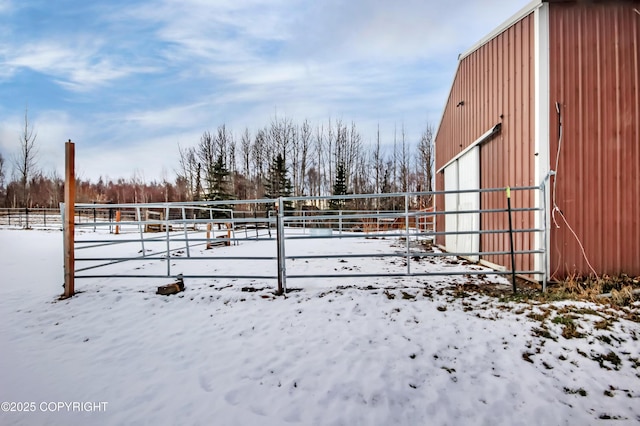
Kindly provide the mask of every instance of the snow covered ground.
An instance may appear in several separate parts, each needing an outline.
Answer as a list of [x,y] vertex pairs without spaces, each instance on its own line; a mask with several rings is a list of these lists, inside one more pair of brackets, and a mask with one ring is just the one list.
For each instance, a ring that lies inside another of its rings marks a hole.
[[[160,282],[141,279],[110,279],[78,280],[78,296],[58,302],[62,289],[62,233],[58,231],[29,231],[0,229],[0,401],[5,402],[0,418],[1,425],[24,424],[79,425],[83,424],[224,425],[519,425],[636,424],[640,421],[640,343],[639,304],[621,310],[582,302],[526,303],[488,297],[474,290],[501,281],[499,277],[373,278],[289,281],[289,286],[300,290],[275,298],[272,281],[186,280],[186,292],[168,297],[154,294]],[[360,259],[294,260],[288,273],[323,273],[342,270],[369,272],[403,270],[402,262],[395,258]],[[339,252],[377,251],[392,252],[402,244],[394,239],[360,240],[306,240],[300,248],[308,253]],[[190,273],[245,272],[247,264],[189,262]],[[243,242],[237,246],[216,248],[217,253],[264,253],[263,243]],[[476,266],[452,266],[450,260],[416,261],[412,267],[427,270]],[[161,272],[163,264],[119,264],[116,269]],[[57,404],[79,402],[80,411]]]

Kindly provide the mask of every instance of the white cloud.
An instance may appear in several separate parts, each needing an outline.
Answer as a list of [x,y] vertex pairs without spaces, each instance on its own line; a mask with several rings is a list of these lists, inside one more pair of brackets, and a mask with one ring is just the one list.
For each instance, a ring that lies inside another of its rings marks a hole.
[[[27,69],[36,71],[73,93],[47,101],[64,105],[65,111],[45,111],[33,118],[52,163],[61,165],[62,142],[70,138],[77,141],[78,167],[86,177],[129,176],[138,167],[150,179],[163,169],[174,170],[178,143],[194,145],[204,130],[213,130],[224,122],[238,135],[246,126],[253,132],[268,123],[276,113],[299,122],[307,118],[315,124],[333,118],[356,122],[366,142],[374,137],[378,122],[384,135],[392,134],[394,125],[406,124],[408,138],[416,138],[428,120],[436,125],[455,70],[457,54],[473,44],[523,4],[486,0],[456,2],[454,14],[450,3],[410,0],[395,2],[368,0],[310,2],[302,0],[161,0],[124,6],[87,6],[100,26],[75,30],[54,26],[51,34],[26,34],[20,43],[0,34],[5,43],[0,43],[0,84]],[[0,122],[0,136],[6,135],[8,121]],[[16,107],[0,100],[0,110]],[[151,72],[153,79],[131,78]],[[11,2],[0,0],[0,10]],[[30,99],[41,97],[25,90]],[[19,112],[12,124],[20,125]]]
[[162,109],[157,109],[133,112],[125,114],[124,121],[132,125],[155,129],[170,128],[188,128],[196,126],[206,119],[206,115],[205,111],[207,106],[206,102],[199,102],[197,103],[170,107]]
[[258,1],[216,2],[193,0],[180,1],[166,0],[158,4],[141,6],[130,10],[127,19],[156,27],[155,34],[156,39],[164,44],[164,54],[168,61],[184,63],[192,74],[204,72],[222,79],[231,77],[227,72],[229,64],[234,68],[244,66],[256,70],[256,64],[265,61],[269,64],[276,62],[277,49],[293,37],[289,32],[291,15],[295,13],[295,8],[289,8],[291,1]]
[[525,2],[506,4],[497,0],[485,0],[477,1],[463,0],[453,3],[418,0],[405,0],[401,2],[390,2],[386,0],[357,0],[346,3],[339,0],[328,0],[312,3],[304,18],[298,21],[295,33],[299,35],[292,46],[296,55],[307,54],[329,60],[338,57],[360,60],[367,59],[381,62],[394,61],[411,61],[437,58],[444,54],[455,59],[451,52],[464,50],[489,31],[508,15],[518,10]]
[[60,84],[70,90],[79,91],[85,91],[135,73],[152,72],[154,68],[147,66],[138,67],[125,64],[114,63],[114,60],[100,53],[101,43],[95,41],[88,43],[57,42],[35,42],[19,46],[13,46],[12,51],[6,48],[1,52],[4,57],[3,66],[13,74],[23,67],[51,76]]
[[[497,0],[474,2],[469,1],[459,2],[453,14],[449,4],[411,0],[395,3],[382,0],[355,0],[347,3],[336,0],[310,3],[290,0],[272,2],[257,0],[230,2],[195,0],[180,1],[166,0],[160,3],[131,10],[130,16],[157,25],[156,36],[167,45],[165,53],[171,62],[184,65],[184,75],[210,76],[215,79],[216,95],[250,99],[253,95],[268,94],[276,104],[283,99],[276,93],[295,94],[308,101],[331,98],[338,100],[345,96],[361,98],[380,97],[383,92],[389,94],[398,89],[397,81],[410,75],[428,77],[426,61],[446,61],[454,66],[457,54],[472,44],[491,28],[479,28],[478,22],[486,22],[486,16],[494,14],[497,7],[506,7]],[[395,96],[407,96],[399,91]],[[519,6],[511,5],[515,12]]]

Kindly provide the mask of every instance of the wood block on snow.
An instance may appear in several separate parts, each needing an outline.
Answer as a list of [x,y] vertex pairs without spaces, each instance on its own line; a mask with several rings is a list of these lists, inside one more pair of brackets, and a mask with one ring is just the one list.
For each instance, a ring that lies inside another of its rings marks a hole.
[[183,280],[180,278],[177,282],[170,284],[158,287],[156,294],[163,295],[169,295],[178,293],[184,291],[185,288]]

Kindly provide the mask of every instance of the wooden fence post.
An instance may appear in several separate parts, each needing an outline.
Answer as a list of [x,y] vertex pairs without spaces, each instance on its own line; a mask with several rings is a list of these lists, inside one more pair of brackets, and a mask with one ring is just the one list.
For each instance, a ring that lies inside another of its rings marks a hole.
[[[116,216],[115,221],[119,223],[121,220],[121,211],[119,210],[116,211]],[[120,226],[118,225],[116,225],[115,229],[115,233],[116,235],[119,234],[120,230]]]
[[64,256],[64,298],[72,297],[75,293],[74,283],[75,273],[74,238],[75,195],[75,148],[74,143],[69,140],[65,145],[65,175],[64,198],[65,202],[63,227],[64,231],[64,242],[63,246]]

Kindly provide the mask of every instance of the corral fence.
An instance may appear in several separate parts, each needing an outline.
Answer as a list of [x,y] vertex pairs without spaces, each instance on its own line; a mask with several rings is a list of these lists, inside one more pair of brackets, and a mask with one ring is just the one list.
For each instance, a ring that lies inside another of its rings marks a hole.
[[[60,208],[45,208],[36,207],[32,208],[0,208],[0,226],[13,228],[36,229],[57,229],[62,230],[63,226],[62,219],[62,213]],[[111,219],[115,220],[115,209],[75,208],[74,221],[77,223],[92,223],[98,221],[103,221]]]
[[[506,188],[384,194],[366,194],[326,197],[286,197],[273,199],[141,204],[75,204],[75,211],[82,212],[74,222],[73,259],[73,276],[75,280],[106,278],[128,278],[165,279],[169,277],[202,278],[234,281],[239,280],[272,280],[277,282],[278,292],[287,291],[287,281],[307,278],[319,279],[338,278],[391,277],[498,274],[537,277],[546,282],[546,255],[544,246],[513,244],[513,240],[546,241],[545,207],[525,206],[512,209],[505,198],[504,207],[485,209],[439,207],[419,208],[422,200],[432,200],[437,195],[447,196],[471,193],[505,192]],[[321,273],[286,273],[294,261],[310,262],[319,259],[345,259],[354,257],[377,259],[390,257],[404,259],[405,270],[392,272],[362,272],[344,271]],[[444,256],[452,256],[475,260],[491,256],[511,256],[511,268],[479,268],[457,272],[441,271],[423,271],[412,269],[412,260]],[[540,216],[539,228],[526,224],[502,229],[482,229],[478,226],[465,228],[444,226],[447,217],[456,217],[459,223],[467,223],[470,217],[482,218],[491,215],[519,215]],[[385,254],[378,251],[344,252],[336,240],[394,238],[401,243]],[[488,233],[511,241],[511,247],[505,250],[486,250],[460,243],[466,236],[473,240]],[[304,240],[335,240],[330,253],[304,252]],[[540,268],[517,269],[515,259],[522,256],[541,256]],[[513,193],[527,194],[528,200],[544,195],[544,187],[510,188]],[[438,239],[457,238],[457,251],[436,249]],[[220,266],[231,262],[240,262],[243,273],[222,273]],[[206,272],[196,273],[189,272],[189,263],[204,262],[197,270]],[[242,245],[260,244],[259,250],[243,250]],[[297,248],[295,254],[289,250],[295,243]],[[156,264],[155,268],[134,266]],[[115,245],[119,256],[113,256]],[[443,226],[436,226],[440,220]]]
[[0,226],[21,228],[62,229],[61,215],[59,208],[0,208]]

